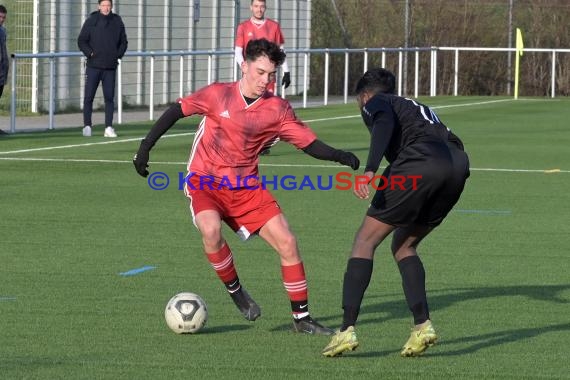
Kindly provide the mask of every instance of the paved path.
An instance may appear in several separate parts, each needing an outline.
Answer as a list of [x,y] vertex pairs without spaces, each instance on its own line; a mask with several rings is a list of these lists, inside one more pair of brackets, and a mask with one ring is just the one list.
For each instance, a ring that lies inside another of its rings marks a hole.
[[[16,119],[16,132],[23,132],[44,131],[49,128],[49,115],[30,116],[18,116]],[[54,129],[69,128],[77,128],[83,126],[83,118],[81,113],[75,113],[71,114],[54,114]],[[150,121],[150,114],[148,109],[132,111],[123,110],[122,118],[122,123],[126,123],[146,121]],[[98,110],[93,112],[93,124],[97,126],[104,124],[104,110]],[[10,116],[0,116],[0,130],[6,132],[10,132]],[[322,98],[312,100],[308,101],[308,107],[322,106],[323,102]],[[155,120],[163,113],[164,107],[159,108],[155,107],[153,118]],[[329,98],[329,104],[339,104],[343,101],[342,97]],[[300,109],[302,106],[302,101],[295,100],[290,102],[295,109]],[[117,112],[115,112],[114,119],[114,123],[117,124]]]
[[[16,119],[16,132],[46,131],[49,127],[49,114],[35,116],[18,116]],[[75,113],[71,114],[54,114],[54,129],[69,128],[83,127],[83,117],[81,113]],[[127,111],[123,110],[122,118],[122,123],[129,123],[150,120],[148,109],[141,111]],[[94,125],[104,125],[104,111],[98,110],[93,112],[92,120]],[[5,133],[10,131],[10,116],[0,116],[0,127]],[[154,118],[157,119],[161,114],[163,109],[154,109]],[[117,124],[117,112],[114,113],[114,123]]]

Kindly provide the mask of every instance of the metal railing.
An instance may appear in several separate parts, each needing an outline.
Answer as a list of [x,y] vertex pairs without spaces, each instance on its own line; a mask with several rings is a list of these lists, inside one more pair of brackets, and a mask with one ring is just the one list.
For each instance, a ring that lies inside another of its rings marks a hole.
[[[56,64],[57,60],[63,58],[78,57],[82,58],[83,54],[79,52],[60,52],[61,53],[16,54],[12,54],[11,100],[10,101],[10,132],[13,133],[16,129],[17,80],[19,59],[31,59],[35,60],[46,59],[49,61],[49,81],[48,85],[49,91],[48,107],[49,121],[48,129],[54,129],[55,100]],[[182,97],[184,94],[184,60],[189,57],[208,56],[206,83],[212,83],[212,61],[214,56],[234,55],[234,51],[170,51],[152,52],[127,52],[124,57],[135,57],[148,58],[150,62],[149,95],[149,119],[154,120],[155,64],[156,57],[179,57],[179,75],[178,82],[179,86],[178,96]],[[120,61],[117,71],[117,104],[118,124],[122,123],[123,109],[123,73],[122,64]]]
[[[454,63],[454,77],[453,96],[458,95],[460,65],[459,60],[459,51],[488,51],[513,53],[517,50],[513,48],[451,47],[429,47],[427,48],[375,48],[353,49],[295,49],[287,50],[288,56],[302,57],[301,88],[297,88],[297,93],[301,93],[303,109],[308,106],[308,98],[310,83],[310,58],[315,55],[324,55],[323,80],[324,85],[322,99],[322,105],[328,105],[329,101],[330,61],[331,55],[344,54],[343,102],[348,103],[349,87],[350,55],[361,54],[363,63],[362,72],[368,70],[369,54],[381,54],[381,66],[386,68],[386,59],[388,55],[397,54],[397,93],[402,95],[404,53],[414,53],[413,96],[418,97],[420,93],[419,83],[420,71],[420,53],[429,53],[429,96],[437,96],[438,51],[453,51],[455,56]],[[171,51],[127,52],[124,57],[135,57],[149,60],[148,101],[149,120],[154,120],[155,101],[154,97],[155,87],[155,62],[157,58],[168,57],[178,57],[178,97],[184,96],[185,73],[189,79],[193,66],[189,64],[188,69],[184,69],[185,61],[192,57],[207,56],[206,73],[206,78],[199,78],[209,84],[221,76],[230,81],[234,79],[236,67],[233,63],[233,50],[211,51]],[[10,113],[10,132],[14,133],[16,129],[16,119],[17,89],[16,82],[19,60],[23,59],[42,60],[49,59],[49,97],[48,101],[49,129],[54,129],[56,65],[59,59],[73,57],[82,57],[81,52],[60,52],[62,53],[12,54],[12,71]],[[541,49],[525,48],[524,52],[551,53],[551,97],[555,97],[556,91],[556,68],[557,54],[564,53],[570,53],[570,49]],[[118,124],[122,123],[123,115],[123,92],[124,86],[123,79],[124,63],[118,66],[117,88]],[[231,62],[225,74],[221,75],[219,66],[214,76],[215,57],[226,57]],[[281,95],[285,97],[284,91]]]

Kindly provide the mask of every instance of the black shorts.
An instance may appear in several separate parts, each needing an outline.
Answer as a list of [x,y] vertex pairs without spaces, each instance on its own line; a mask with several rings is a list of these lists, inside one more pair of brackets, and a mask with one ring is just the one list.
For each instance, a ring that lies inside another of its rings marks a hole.
[[393,163],[387,167],[383,174],[382,178],[375,177],[371,184],[377,191],[366,214],[387,224],[399,227],[406,227],[412,224],[435,226],[439,225],[457,202],[464,188],[466,180],[469,176],[469,161],[466,153],[452,144],[439,140],[422,140],[404,148]]

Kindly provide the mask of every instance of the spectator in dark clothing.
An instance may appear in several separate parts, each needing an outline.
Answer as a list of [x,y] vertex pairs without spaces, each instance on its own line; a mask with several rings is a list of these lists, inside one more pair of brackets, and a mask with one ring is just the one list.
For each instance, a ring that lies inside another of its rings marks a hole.
[[105,126],[104,137],[118,137],[113,127],[114,98],[116,74],[116,70],[120,59],[122,58],[126,51],[128,43],[124,25],[120,16],[112,12],[112,0],[98,0],[98,11],[93,12],[84,23],[78,38],[78,47],[87,58],[86,69],[86,77],[83,110],[83,117],[84,121],[83,136],[91,136],[93,101],[100,81],[102,83],[105,106]]
[[3,92],[4,86],[8,80],[9,62],[9,58],[6,45],[7,43],[7,35],[6,31],[3,26],[5,20],[7,15],[7,10],[4,5],[0,5],[0,98]]

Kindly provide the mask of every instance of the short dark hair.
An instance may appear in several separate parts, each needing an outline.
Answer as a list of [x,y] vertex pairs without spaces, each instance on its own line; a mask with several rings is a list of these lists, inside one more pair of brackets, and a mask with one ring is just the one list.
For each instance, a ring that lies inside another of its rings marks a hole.
[[285,60],[286,56],[285,52],[276,44],[271,42],[266,39],[262,38],[263,39],[253,40],[249,41],[246,47],[245,52],[245,57],[247,61],[253,61],[262,56],[267,56],[269,60],[275,64],[276,66],[280,66]]
[[[98,0],[98,4],[99,4],[103,1],[106,1],[104,0]],[[110,2],[112,6],[113,1],[112,3],[112,0],[107,0],[110,1]]]
[[396,83],[395,75],[391,72],[383,68],[374,68],[369,70],[361,77],[356,86],[355,91],[357,95],[359,95],[364,92],[369,92],[373,94],[378,93],[386,93],[395,94],[395,81]]
[[0,5],[0,13],[8,14],[6,13],[8,13],[6,7],[4,5]]
[[[257,0],[264,3],[267,1],[265,0]],[[253,4],[255,0],[251,0],[251,3],[249,4]]]

